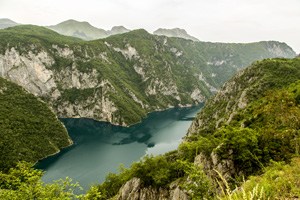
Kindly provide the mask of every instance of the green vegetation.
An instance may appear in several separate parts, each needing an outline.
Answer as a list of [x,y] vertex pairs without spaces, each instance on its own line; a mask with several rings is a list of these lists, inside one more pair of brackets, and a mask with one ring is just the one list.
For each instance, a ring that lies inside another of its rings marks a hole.
[[33,169],[31,165],[25,162],[21,162],[17,164],[16,168],[11,168],[7,174],[0,172],[0,199],[10,200],[19,199],[42,199],[63,200],[86,199],[93,200],[101,197],[101,194],[94,188],[89,191],[85,196],[81,195],[76,195],[79,191],[83,190],[78,183],[72,183],[72,180],[67,177],[65,181],[61,179],[51,184],[46,184],[40,181],[43,174],[43,172],[39,170]]
[[252,199],[253,200],[259,199],[263,200],[268,199],[295,199],[299,198],[300,194],[300,158],[293,158],[291,163],[287,164],[284,162],[272,162],[269,167],[265,168],[263,176],[253,176],[249,178],[249,181],[243,183],[243,185],[238,188],[236,192],[232,192],[232,191],[227,182],[223,179],[227,188],[223,190],[222,196],[221,194],[217,199],[226,200],[235,200],[239,199],[248,200]]
[[[208,160],[213,151],[220,163],[227,160],[232,160],[235,171],[232,175],[227,184],[229,189],[239,184],[242,177],[247,178],[252,175],[259,175],[263,173],[268,176],[269,170],[268,166],[275,162],[284,162],[289,163],[293,157],[298,155],[300,138],[299,134],[300,124],[298,119],[300,118],[300,83],[296,78],[287,80],[283,76],[273,75],[279,72],[276,70],[265,74],[265,78],[257,79],[266,85],[270,85],[270,88],[281,87],[282,89],[278,90],[258,91],[259,98],[255,100],[253,96],[252,102],[242,109],[239,109],[230,122],[219,129],[215,129],[211,134],[206,133],[195,134],[188,138],[188,142],[182,143],[176,151],[170,152],[162,156],[152,157],[147,156],[138,163],[134,163],[130,169],[122,169],[119,174],[109,174],[105,182],[100,185],[96,186],[103,196],[103,198],[110,198],[115,196],[118,192],[120,187],[133,177],[139,177],[142,183],[145,187],[149,186],[158,188],[162,187],[167,188],[167,186],[176,180],[182,183],[180,187],[193,191],[190,195],[191,199],[213,198],[217,198],[218,185],[214,178],[218,177],[211,172],[211,178],[207,177],[202,170],[201,166],[194,166],[195,157],[201,153]],[[288,173],[287,178],[283,181],[292,181],[284,185],[282,180],[278,187],[285,187],[284,194],[273,192],[269,189],[265,188],[263,192],[268,197],[273,197],[280,194],[282,196],[297,196],[299,191],[296,186],[291,186],[291,184],[299,184],[299,176],[294,177],[293,174]],[[271,63],[281,63],[277,65],[281,70],[284,62],[285,69],[290,68],[293,73],[292,77],[297,77],[297,73],[294,69],[298,66],[299,60],[274,59],[261,62],[258,69],[269,69]],[[275,177],[263,184],[273,186],[263,186],[271,188],[277,187],[274,182]],[[255,190],[259,198],[261,188],[257,187]],[[246,193],[253,189],[253,183],[250,190],[248,188]],[[288,165],[283,168],[289,168]],[[282,73],[290,73],[286,71]],[[243,77],[247,77],[246,73]],[[275,78],[276,82],[272,82]]]
[[[0,46],[2,53],[14,46],[23,55],[30,51],[37,53],[42,50],[48,52],[55,62],[46,68],[52,70],[60,95],[55,103],[46,96],[42,97],[51,102],[54,108],[65,103],[94,108],[98,100],[107,99],[117,108],[113,115],[114,123],[128,125],[138,122],[147,112],[166,108],[170,105],[176,106],[197,103],[190,95],[197,88],[205,98],[210,95],[210,89],[198,78],[201,74],[208,83],[217,88],[231,75],[236,71],[235,65],[242,66],[253,59],[276,56],[266,49],[280,44],[288,52],[293,53],[287,45],[276,42],[262,42],[249,45],[243,44],[225,44],[199,43],[176,38],[168,38],[150,35],[145,30],[137,30],[126,34],[113,36],[103,40],[85,42],[59,35],[49,30],[33,26],[19,26],[0,31],[0,39],[4,42],[4,46]],[[127,169],[120,167],[120,174],[109,174],[104,183],[92,186],[86,197],[92,199],[105,199],[115,197],[121,186],[133,177],[138,177],[144,187],[151,186],[157,189],[166,188],[175,180],[183,187],[194,192],[189,193],[192,199],[215,198],[216,187],[213,182],[204,172],[204,166],[194,166],[194,158],[201,153],[209,160],[213,152],[219,161],[232,160],[235,170],[228,184],[237,184],[241,177],[261,174],[272,161],[284,161],[289,163],[293,156],[299,154],[300,81],[300,59],[284,59],[276,58],[253,63],[250,67],[239,73],[228,82],[205,106],[194,122],[195,128],[177,150],[157,157],[147,156]],[[36,198],[49,196],[54,198],[77,198],[69,188],[75,186],[68,181],[47,186],[40,182],[41,173],[20,165],[8,171],[22,160],[34,162],[70,144],[66,131],[48,107],[34,96],[26,92],[19,86],[0,78],[0,106],[2,112],[0,120],[0,146],[1,150],[0,165],[4,173],[1,173],[1,196],[14,199],[20,195]],[[72,80],[75,69],[82,73],[78,78],[84,84],[84,76],[98,83],[96,87],[75,88],[64,84],[63,80]],[[61,55],[53,45],[72,50],[74,58],[70,59],[66,56]],[[174,85],[181,99],[176,98],[176,94],[170,94]],[[143,76],[137,73],[135,67],[142,68]],[[128,54],[130,47],[134,48],[134,54]],[[149,88],[156,92],[146,93]],[[277,197],[275,193],[268,193],[268,195]],[[134,95],[140,102],[132,100]],[[45,188],[49,188],[49,193],[45,193]],[[297,191],[289,194],[296,195]],[[216,78],[211,74],[216,74]]]
[[59,149],[70,145],[71,141],[66,130],[62,124],[51,110],[49,106],[33,95],[24,90],[21,86],[1,78],[0,79],[0,108],[1,112],[0,119],[0,171],[8,172],[9,168],[13,167],[20,161],[35,162],[51,154],[56,153]]
[[[0,53],[4,54],[14,48],[20,55],[29,59],[43,51],[48,56],[46,60],[39,59],[52,74],[52,78],[56,84],[47,95],[41,97],[52,106],[59,117],[72,117],[68,109],[73,109],[74,116],[83,113],[93,113],[93,119],[108,121],[114,124],[123,125],[131,125],[139,122],[146,114],[155,110],[165,109],[174,106],[197,104],[199,101],[203,101],[210,96],[213,88],[218,88],[238,70],[247,66],[258,59],[280,56],[295,57],[295,52],[285,44],[273,41],[247,44],[230,44],[199,42],[177,38],[169,38],[162,36],[152,35],[141,29],[122,34],[114,35],[104,39],[89,41],[82,41],[76,38],[64,36],[43,27],[23,25],[0,30]],[[113,113],[104,113],[102,98],[110,102],[110,105],[115,106]],[[27,63],[21,62],[6,74],[8,78],[22,67],[31,68],[32,66],[22,66]],[[39,79],[32,79],[28,75],[29,87],[33,84]],[[280,54],[274,54],[272,48],[281,49]],[[51,98],[57,94],[59,98]],[[86,110],[82,113],[78,108]],[[86,22],[81,25],[88,25]]]
[[40,52],[43,49],[51,49],[53,44],[57,44],[62,47],[66,44],[73,44],[81,41],[81,39],[64,36],[43,27],[36,26],[30,25],[18,25],[20,26],[11,27],[0,31],[0,36],[2,43],[0,46],[0,50],[1,54],[4,54],[6,50],[13,47],[17,49],[21,54],[27,54],[29,49],[30,50],[36,53]]
[[[246,104],[248,104],[264,96],[266,91],[274,89],[280,89],[300,79],[300,62],[299,58],[290,59],[278,58],[273,59],[267,59],[258,62],[254,62],[251,66],[240,72],[226,83],[223,87],[231,91],[224,93],[222,90],[207,101],[202,111],[197,116],[194,122],[198,127],[196,133],[203,135],[213,133],[216,129],[221,127],[223,122],[228,121],[231,115],[233,116],[239,108],[241,101]],[[202,120],[201,124],[198,124],[198,119]],[[193,135],[192,131],[189,135]]]
[[105,182],[100,185],[95,185],[94,187],[98,188],[102,195],[102,199],[113,198],[119,191],[120,187],[132,178],[137,177],[141,179],[142,185],[146,187],[151,186],[158,188],[165,185],[178,178],[177,173],[183,172],[182,171],[175,162],[169,163],[169,158],[164,156],[155,156],[157,157],[150,156],[146,156],[138,162],[133,164],[130,169],[125,169],[121,164],[119,170],[120,174],[113,173],[109,173],[106,178]]

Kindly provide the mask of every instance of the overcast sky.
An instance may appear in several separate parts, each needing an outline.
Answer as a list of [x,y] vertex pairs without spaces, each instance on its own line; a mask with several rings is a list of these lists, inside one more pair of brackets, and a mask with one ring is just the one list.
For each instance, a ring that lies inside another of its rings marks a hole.
[[275,40],[287,43],[298,53],[300,53],[300,0],[79,0],[0,0],[0,18],[8,18],[19,23],[27,24],[46,25],[53,25],[69,19],[74,19],[80,21],[88,21],[94,26],[108,30],[117,25],[122,25],[130,29],[144,28],[151,33],[158,28],[173,28],[177,27],[185,29],[189,34],[196,37],[202,41],[223,42],[253,42],[265,40]]

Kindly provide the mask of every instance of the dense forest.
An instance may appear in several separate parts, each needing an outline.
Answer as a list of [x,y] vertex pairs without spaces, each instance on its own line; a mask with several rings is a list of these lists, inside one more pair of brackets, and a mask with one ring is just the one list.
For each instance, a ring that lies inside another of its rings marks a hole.
[[[258,59],[279,56],[272,51],[280,48],[285,56],[293,57],[295,53],[286,44],[273,41],[247,44],[228,44],[190,41],[182,39],[151,35],[144,30],[139,30],[94,41],[83,41],[77,38],[64,36],[42,27],[32,26],[18,26],[0,31],[0,58],[2,62],[1,76],[12,79],[16,82],[20,80],[30,92],[18,85],[0,77],[0,199],[117,199],[125,184],[132,180],[138,180],[142,189],[151,188],[151,191],[163,191],[175,185],[192,199],[254,199],[280,199],[300,197],[299,174],[300,118],[300,59],[273,58],[254,62],[247,68],[238,72],[223,85],[234,73]],[[54,112],[60,117],[87,117],[86,113],[93,113],[89,117],[125,126],[137,123],[149,112],[171,107],[196,104],[208,98],[214,90],[221,89],[207,101],[203,109],[196,117],[183,142],[176,150],[157,156],[147,155],[127,169],[120,165],[118,173],[110,173],[102,184],[94,184],[85,195],[78,195],[82,189],[69,178],[47,185],[40,180],[44,172],[32,168],[37,161],[72,144],[65,128],[57,118]],[[30,79],[16,79],[21,74]],[[102,113],[112,107],[109,113]],[[14,63],[9,61],[16,59]]]
[[[264,179],[257,181],[262,182],[260,188],[265,187],[264,199],[287,198],[299,195],[299,177],[294,170],[299,166],[299,159],[292,159],[299,156],[299,148],[300,136],[298,131],[300,127],[299,119],[300,115],[300,84],[299,80],[300,64],[300,59],[269,59],[253,64],[256,72],[269,70],[264,78],[258,78],[254,85],[264,84],[265,90],[255,90],[259,93],[248,97],[252,100],[245,108],[239,109],[229,123],[224,123],[221,127],[207,130],[203,129],[196,131],[181,144],[177,150],[168,153],[163,156],[146,156],[139,162],[132,165],[130,169],[120,168],[121,174],[109,174],[105,182],[97,186],[104,199],[114,197],[118,193],[121,186],[134,177],[140,178],[144,187],[153,187],[157,188],[166,187],[176,180],[180,182],[182,188],[193,191],[190,195],[192,199],[213,199],[217,197],[218,185],[216,181],[219,176],[217,172],[205,168],[206,166],[194,164],[199,155],[208,159],[214,153],[218,158],[219,162],[231,160],[235,171],[229,176],[220,172],[225,182],[229,184],[227,190],[236,185],[244,178],[265,173]],[[280,180],[277,186],[272,181],[284,175],[277,175],[281,169],[285,171],[287,177],[283,181],[291,181],[286,185]],[[197,120],[213,106],[215,101],[201,110]],[[245,79],[251,70],[247,68],[240,81],[240,85],[245,84]],[[250,192],[254,186],[253,180],[259,180],[251,177],[252,182],[245,186]],[[207,127],[212,127],[215,121],[211,121],[212,125]],[[292,164],[285,166],[283,162]],[[250,77],[254,78],[260,76],[256,75]],[[279,194],[278,189],[284,191]],[[227,106],[226,101],[223,106]]]
[[11,167],[15,167],[18,162],[23,161],[34,163],[43,158],[51,154],[57,153],[59,149],[68,146],[72,144],[72,142],[68,135],[67,131],[48,105],[32,94],[28,92],[20,86],[4,79],[0,77],[0,145],[0,171],[7,172]]
[[[251,100],[242,108],[238,108],[229,120],[223,121],[222,125],[215,127],[215,121],[205,122],[209,129],[201,127],[188,136],[178,149],[156,157],[146,156],[138,162],[132,164],[131,168],[125,169],[121,164],[118,174],[110,173],[104,183],[93,185],[84,197],[74,195],[72,191],[80,189],[77,184],[72,184],[69,179],[45,186],[40,180],[42,174],[39,170],[34,170],[24,163],[19,163],[16,169],[12,169],[7,173],[0,173],[1,197],[7,197],[12,199],[20,195],[30,198],[41,198],[45,197],[71,199],[81,198],[94,199],[105,199],[116,198],[122,185],[134,178],[139,178],[143,187],[158,190],[166,188],[174,182],[178,183],[181,189],[186,191],[191,199],[275,199],[300,198],[299,179],[300,170],[299,150],[300,136],[299,132],[300,124],[299,120],[300,114],[300,82],[298,77],[300,69],[300,58],[293,59],[269,59],[257,62],[227,82],[232,85],[230,90],[225,86],[209,100],[209,102],[195,120],[198,124],[205,112],[213,112],[209,109],[218,101],[218,95],[226,90],[226,96],[234,92],[234,82],[239,81],[239,85],[243,85],[252,71],[264,73],[264,77],[260,77],[259,73],[250,77],[256,80],[249,85],[245,86],[244,90],[253,86],[264,87],[260,90],[253,90],[245,96]],[[220,171],[230,166],[215,169],[211,169],[206,165],[214,155],[218,163],[229,163],[235,169],[229,172]],[[46,192],[51,187],[56,193]],[[225,101],[219,108],[228,106]],[[221,117],[227,118],[225,112]],[[232,192],[237,186],[238,189]]]
[[275,57],[295,57],[295,52],[287,44],[275,41],[267,41],[245,44],[233,44],[202,42],[196,42],[179,38],[169,38],[165,36],[153,35],[142,29],[122,34],[114,35],[104,39],[89,41],[83,41],[77,38],[64,36],[46,28],[32,25],[22,25],[0,30],[0,62],[3,63],[1,75],[22,86],[32,93],[38,95],[46,102],[51,105],[58,117],[86,117],[101,121],[106,121],[116,125],[128,126],[139,122],[150,112],[175,107],[188,106],[203,102],[236,72],[241,69],[246,67],[256,60]]

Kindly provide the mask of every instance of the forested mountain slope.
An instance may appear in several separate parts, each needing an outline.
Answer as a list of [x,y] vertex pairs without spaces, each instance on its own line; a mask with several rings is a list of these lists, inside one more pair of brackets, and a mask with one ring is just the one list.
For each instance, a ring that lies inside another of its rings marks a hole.
[[[215,180],[220,177],[216,171],[234,187],[242,182],[243,177],[247,178],[251,175],[260,175],[265,171],[264,182],[258,177],[252,178],[266,187],[261,194],[267,199],[269,197],[283,199],[290,197],[297,197],[300,191],[297,183],[300,179],[293,171],[288,171],[289,168],[299,166],[299,159],[292,161],[291,165],[284,166],[283,162],[290,163],[293,157],[299,156],[300,136],[299,132],[300,104],[300,58],[286,59],[275,58],[256,62],[244,70],[239,72],[220,89],[210,100],[194,121],[187,137],[177,150],[155,157],[147,156],[137,163],[133,163],[130,169],[121,169],[121,174],[109,174],[105,182],[95,187],[102,193],[103,199],[115,197],[120,200],[127,199],[171,199],[175,197],[179,199],[220,199],[221,193],[220,186]],[[248,188],[247,192],[259,187],[252,182],[248,185],[242,186]],[[285,185],[276,177],[282,177],[280,170],[285,170]],[[220,121],[217,127],[215,121]],[[278,185],[273,183],[278,180]],[[277,192],[280,187],[281,192]],[[207,116],[211,119],[206,120]],[[271,162],[272,166],[268,167]]]
[[0,31],[0,76],[8,79],[21,85],[34,94],[39,96],[52,106],[58,117],[86,117],[119,125],[126,126],[139,122],[149,112],[179,106],[187,106],[204,101],[238,70],[248,65],[255,60],[271,57],[295,57],[295,52],[286,44],[274,41],[245,44],[230,44],[195,42],[183,39],[152,35],[143,30],[136,30],[128,33],[112,36],[105,39],[85,42],[79,39],[60,35],[46,28],[35,26],[17,26]]
[[20,161],[25,161],[34,163],[43,158],[51,154],[57,153],[59,149],[68,146],[72,144],[72,142],[68,135],[67,131],[61,122],[57,118],[51,109],[50,106],[43,102],[20,86],[4,79],[0,77],[0,153],[0,171],[7,171],[10,167],[14,167]]
[[238,72],[228,81],[223,85],[219,92],[210,98],[206,103],[202,111],[197,115],[190,128],[187,135],[189,136],[195,133],[202,134],[213,132],[224,124],[228,123],[237,115],[237,111],[244,108],[253,101],[265,95],[266,91],[274,89],[280,89],[300,79],[300,69],[299,58],[293,59],[268,59],[261,61],[255,62],[247,68]]

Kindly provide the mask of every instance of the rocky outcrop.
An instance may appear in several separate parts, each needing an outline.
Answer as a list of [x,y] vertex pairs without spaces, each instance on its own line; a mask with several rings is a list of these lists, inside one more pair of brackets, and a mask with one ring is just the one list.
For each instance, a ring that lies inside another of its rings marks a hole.
[[161,188],[157,189],[150,187],[143,187],[141,186],[141,182],[139,178],[133,178],[130,180],[120,188],[119,194],[116,199],[117,200],[170,200],[189,200],[189,198],[185,192],[181,190],[177,182],[170,184],[169,188]]
[[[22,31],[26,32],[26,37],[33,37],[34,33],[27,33],[28,29],[40,34],[31,45],[27,40],[13,43],[15,32],[12,32],[9,38],[11,42],[1,45],[0,62],[0,76],[8,79],[19,84],[51,105],[59,117],[86,117],[101,121],[107,121],[113,124],[127,126],[138,122],[150,112],[175,107],[190,106],[206,100],[211,94],[217,90],[219,84],[223,84],[224,78],[220,79],[222,71],[232,71],[233,67],[227,64],[235,61],[222,58],[223,62],[217,62],[213,56],[207,56],[207,51],[215,49],[229,49],[226,45],[203,43],[151,35],[144,30],[138,30],[103,40],[94,41],[82,43],[73,38],[62,36],[45,28],[30,26],[22,26],[17,29],[18,26],[13,28],[22,35]],[[272,53],[284,53],[286,48],[291,49],[278,42],[269,42],[268,48],[274,48]],[[239,107],[243,107],[247,99],[247,91],[241,96]],[[5,36],[0,35],[3,41],[9,41]],[[232,58],[237,54],[231,51]],[[14,39],[19,41],[20,34]],[[212,66],[205,64],[211,62]],[[69,23],[75,23],[72,19]],[[228,109],[236,109],[228,106]]]
[[[220,90],[211,98],[207,102],[204,107],[205,111],[200,112],[192,123],[188,131],[187,135],[188,137],[195,133],[200,133],[202,129],[204,131],[212,127],[215,129],[219,128],[225,123],[230,123],[230,122],[236,114],[237,110],[242,109],[250,102],[251,102],[253,93],[260,94],[264,90],[263,86],[255,83],[259,80],[263,79],[265,75],[262,70],[257,68],[256,63],[244,70],[242,70],[235,74],[233,78],[226,82]],[[243,84],[241,84],[241,80],[243,80]],[[259,75],[252,75],[256,73]],[[209,112],[206,111],[209,110]]]
[[0,76],[8,79],[22,86],[32,93],[41,96],[45,95],[49,95],[53,89],[58,88],[53,77],[53,71],[47,69],[47,66],[51,66],[54,62],[53,58],[45,51],[41,51],[35,55],[31,50],[25,55],[20,55],[19,51],[17,51],[14,47],[6,50],[4,55],[0,55]]
[[227,159],[220,159],[216,152],[217,149],[221,147],[222,143],[208,156],[207,156],[202,153],[201,153],[195,157],[194,164],[195,165],[201,166],[204,172],[214,180],[216,179],[214,178],[219,178],[219,176],[215,170],[217,170],[222,176],[227,181],[235,175],[237,174],[237,172],[235,168],[233,160],[232,161],[233,155],[233,151],[229,150]]

